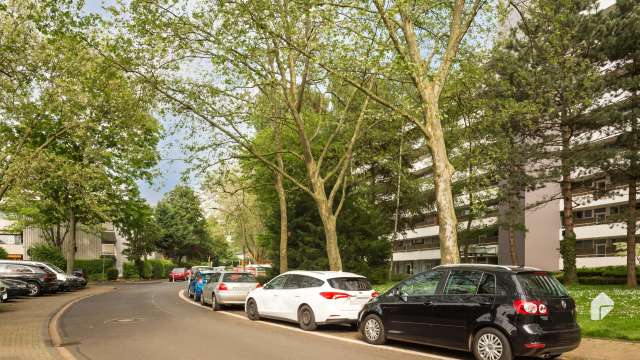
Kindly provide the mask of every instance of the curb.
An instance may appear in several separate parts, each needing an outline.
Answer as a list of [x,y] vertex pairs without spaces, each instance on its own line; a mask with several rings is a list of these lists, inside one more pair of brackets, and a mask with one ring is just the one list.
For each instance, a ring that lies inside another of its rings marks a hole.
[[66,360],[76,360],[76,358],[69,350],[64,347],[58,324],[61,317],[71,306],[78,302],[94,296],[104,294],[115,289],[115,287],[107,288],[103,291],[90,294],[74,299],[64,305],[58,309],[49,317],[48,328],[49,335],[53,347],[62,358]]

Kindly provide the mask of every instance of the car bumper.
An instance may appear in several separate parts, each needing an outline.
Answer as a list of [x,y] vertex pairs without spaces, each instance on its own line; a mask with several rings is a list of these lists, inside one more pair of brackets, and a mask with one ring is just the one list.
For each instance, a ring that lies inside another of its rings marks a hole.
[[237,305],[244,304],[247,298],[248,292],[217,292],[215,293],[218,303],[223,304]]
[[337,323],[348,324],[356,324],[358,321],[358,316],[359,310],[329,310],[329,311],[322,313],[315,314],[317,323],[322,324],[333,324]]
[[[518,356],[537,357],[548,355],[555,355],[565,353],[574,350],[580,345],[581,337],[580,329],[577,325],[573,327],[555,330],[542,330],[538,328],[534,329],[523,329],[522,333],[527,334],[521,338],[519,343],[514,345],[518,351],[514,351]],[[540,344],[544,344],[544,347],[536,348],[529,348],[535,344],[541,346]]]

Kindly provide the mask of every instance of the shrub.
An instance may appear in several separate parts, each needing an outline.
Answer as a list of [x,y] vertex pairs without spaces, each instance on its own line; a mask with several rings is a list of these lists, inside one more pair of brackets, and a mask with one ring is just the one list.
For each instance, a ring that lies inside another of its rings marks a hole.
[[411,275],[403,274],[394,274],[396,273],[392,274],[390,280],[393,282],[399,282],[404,280],[408,278]]
[[614,277],[592,276],[588,277],[579,277],[579,283],[585,285],[617,285],[626,284],[626,278]]
[[106,274],[106,270],[115,266],[115,257],[105,257],[100,259],[86,260],[76,260],[74,267],[78,269],[83,269],[86,274],[103,274],[103,268]]
[[27,252],[31,259],[35,261],[46,262],[54,265],[62,269],[66,269],[66,261],[63,255],[61,250],[53,246],[46,244],[40,243],[42,244],[37,244],[30,247]]
[[261,275],[263,276],[256,276],[256,281],[262,285],[266,284],[268,282],[273,278],[265,275]]
[[0,248],[0,259],[8,259],[8,254],[4,248]]
[[119,274],[117,269],[112,267],[108,269],[107,268],[106,275],[107,279],[113,281],[113,280],[117,280]]
[[141,274],[140,274],[143,279],[151,279],[153,275],[153,268],[152,264],[148,261],[144,261],[142,266],[142,270]]
[[130,279],[139,278],[139,273],[137,268],[135,264],[131,262],[127,262],[123,264],[123,277],[126,279]]
[[148,260],[144,263],[149,263],[152,267],[152,278],[157,279],[167,278],[170,272],[174,267],[173,261],[165,260]]

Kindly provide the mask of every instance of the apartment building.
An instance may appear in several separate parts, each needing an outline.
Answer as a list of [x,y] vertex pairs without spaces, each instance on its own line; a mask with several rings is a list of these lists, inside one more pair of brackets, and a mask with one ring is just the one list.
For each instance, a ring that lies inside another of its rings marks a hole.
[[[99,230],[91,231],[80,226],[76,233],[76,259],[83,260],[89,260],[98,259],[102,256],[113,256],[116,260],[116,267],[122,275],[122,265],[127,260],[123,252],[126,248],[126,241],[112,224],[103,224]],[[45,237],[42,230],[35,227],[28,227],[22,230],[17,231],[12,228],[13,222],[0,213],[0,247],[6,250],[10,259],[23,260],[30,260],[27,250],[32,246],[37,244],[46,242]],[[63,246],[63,253],[69,251],[66,242]]]

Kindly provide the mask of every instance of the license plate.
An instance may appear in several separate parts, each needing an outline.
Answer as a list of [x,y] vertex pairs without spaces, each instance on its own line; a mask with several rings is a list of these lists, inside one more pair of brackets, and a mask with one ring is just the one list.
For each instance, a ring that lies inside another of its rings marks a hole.
[[2,299],[5,300],[7,300],[8,296],[6,293],[2,295]]

